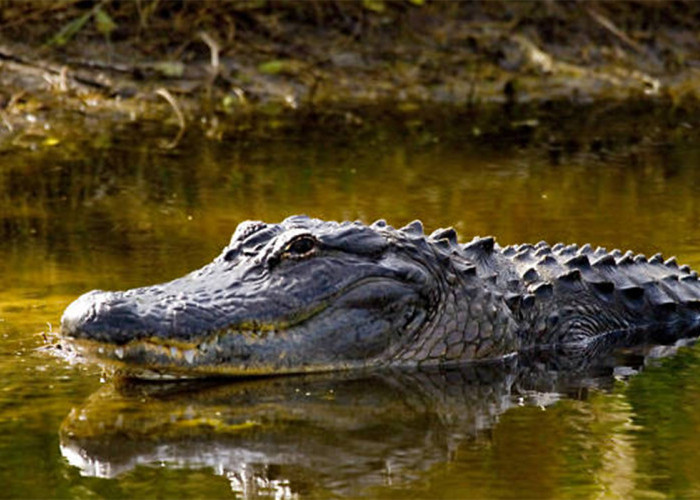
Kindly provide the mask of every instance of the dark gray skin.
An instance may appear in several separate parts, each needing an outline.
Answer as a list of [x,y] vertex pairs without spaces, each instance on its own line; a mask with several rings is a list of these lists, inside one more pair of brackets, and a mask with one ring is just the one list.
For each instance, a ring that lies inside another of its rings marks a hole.
[[68,306],[61,321],[61,334],[79,353],[119,368],[125,375],[144,377],[245,376],[388,366],[445,365],[514,355],[526,349],[566,345],[585,345],[608,338],[652,336],[665,341],[696,334],[700,326],[700,286],[695,272],[670,260],[589,247],[537,244],[500,248],[492,238],[476,238],[468,244],[459,244],[454,229],[440,229],[426,237],[418,220],[398,230],[379,220],[373,224],[328,222],[295,215],[276,225],[249,221],[240,224],[223,253],[203,268],[168,283],[120,292],[90,291]]

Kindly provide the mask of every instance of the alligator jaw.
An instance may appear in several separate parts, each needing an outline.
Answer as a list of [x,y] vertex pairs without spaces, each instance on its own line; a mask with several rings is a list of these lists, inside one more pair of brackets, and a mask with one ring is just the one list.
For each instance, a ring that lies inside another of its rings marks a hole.
[[[203,331],[197,335],[181,332],[169,325],[169,330],[151,330],[153,323],[145,319],[142,325],[122,292],[93,291],[80,297],[66,309],[61,322],[61,344],[67,352],[73,351],[79,359],[99,363],[109,372],[125,377],[147,379],[178,379],[208,377],[246,377],[344,370],[381,364],[377,358],[345,359],[328,355],[308,356],[319,339],[323,340],[323,326],[335,323],[331,318],[345,316],[345,310],[329,307],[331,303],[349,302],[353,308],[357,303],[356,292],[367,287],[381,288],[385,296],[390,286],[401,287],[402,296],[405,286],[393,278],[361,278],[335,294],[324,297],[311,307],[272,321],[239,318],[236,323],[215,330]],[[355,331],[340,328],[335,334],[336,338],[355,338]],[[116,321],[110,322],[111,300],[118,305]]]
[[[63,356],[71,349],[74,355],[90,360],[97,361],[108,371],[122,376],[150,380],[190,379],[204,377],[252,377],[300,373],[331,371],[356,368],[354,364],[346,363],[342,366],[335,365],[299,365],[285,366],[284,353],[280,354],[278,364],[266,363],[248,363],[244,360],[234,363],[221,363],[222,346],[237,337],[243,337],[244,331],[229,331],[224,333],[211,335],[197,345],[180,342],[170,342],[157,338],[137,339],[122,345],[116,345],[88,339],[70,339],[63,351]],[[251,332],[245,331],[249,338]]]
[[[111,342],[85,336],[71,316],[71,306],[63,317],[60,341],[63,351],[60,356],[95,362],[101,365],[107,372],[130,378],[153,380],[190,379],[205,377],[250,377],[330,371],[354,368],[368,363],[347,362],[330,364],[320,363],[290,363],[288,351],[289,344],[295,336],[295,328],[303,325],[311,319],[323,315],[328,303],[324,302],[315,308],[298,315],[292,320],[270,323],[251,320],[203,334],[193,341],[155,335],[137,331],[119,333],[128,340],[122,343]],[[268,354],[262,359],[254,357],[262,350]]]

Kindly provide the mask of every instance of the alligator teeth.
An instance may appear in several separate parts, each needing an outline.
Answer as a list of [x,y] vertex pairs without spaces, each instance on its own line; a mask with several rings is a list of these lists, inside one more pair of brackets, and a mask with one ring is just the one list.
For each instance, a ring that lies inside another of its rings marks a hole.
[[180,353],[178,348],[173,346],[173,347],[170,348],[171,357],[173,358],[177,358],[180,357]]
[[208,348],[209,350],[209,344],[208,346],[207,342],[203,342],[198,346],[198,350],[202,352],[207,352]]
[[123,359],[124,355],[124,349],[121,347],[117,347],[114,352],[118,359]]
[[188,364],[192,364],[194,360],[195,354],[195,350],[193,349],[189,349],[183,352],[186,361]]
[[156,346],[156,351],[160,356],[167,357],[169,356],[169,349],[165,346],[161,345],[157,345],[159,346]]

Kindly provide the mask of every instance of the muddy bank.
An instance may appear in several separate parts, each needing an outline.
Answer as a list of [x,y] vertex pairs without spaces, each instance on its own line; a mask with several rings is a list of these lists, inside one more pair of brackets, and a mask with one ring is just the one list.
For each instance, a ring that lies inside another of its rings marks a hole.
[[0,17],[0,137],[12,138],[37,128],[43,117],[67,113],[120,121],[158,120],[173,125],[172,146],[188,128],[203,127],[211,138],[220,138],[233,127],[245,128],[246,117],[260,114],[270,117],[298,112],[321,114],[378,103],[404,111],[439,104],[472,110],[486,103],[538,103],[561,99],[581,103],[597,100],[657,100],[676,107],[695,107],[698,89],[700,4],[693,2],[449,2],[364,0],[356,2],[319,1],[297,2],[255,0],[232,2],[116,2],[68,1],[57,3],[4,2]]

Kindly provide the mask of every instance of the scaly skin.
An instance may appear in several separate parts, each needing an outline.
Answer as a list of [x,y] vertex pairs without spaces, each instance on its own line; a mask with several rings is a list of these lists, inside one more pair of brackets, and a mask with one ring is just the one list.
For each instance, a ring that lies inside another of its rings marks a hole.
[[444,365],[513,355],[526,349],[566,345],[584,346],[602,339],[647,338],[666,340],[695,335],[700,325],[700,287],[696,273],[674,261],[598,248],[540,244],[500,248],[492,238],[477,238],[461,246],[453,229],[440,229],[426,237],[418,220],[398,230],[379,220],[370,226],[356,222],[335,223],[295,215],[276,225],[250,221],[240,224],[228,245],[212,263],[175,281],[121,292],[94,291],[83,295],[67,308],[62,318],[61,335],[81,353],[136,377],[246,376],[387,366]]

